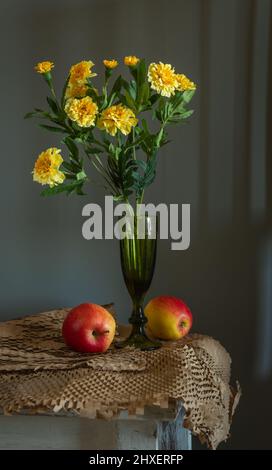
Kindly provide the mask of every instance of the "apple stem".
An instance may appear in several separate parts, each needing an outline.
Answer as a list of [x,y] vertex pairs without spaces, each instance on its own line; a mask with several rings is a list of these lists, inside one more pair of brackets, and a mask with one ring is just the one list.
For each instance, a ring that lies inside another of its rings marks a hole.
[[100,333],[96,331],[93,331],[92,334],[93,336],[97,336],[105,334],[109,334],[109,330],[104,330],[106,331],[103,331]]

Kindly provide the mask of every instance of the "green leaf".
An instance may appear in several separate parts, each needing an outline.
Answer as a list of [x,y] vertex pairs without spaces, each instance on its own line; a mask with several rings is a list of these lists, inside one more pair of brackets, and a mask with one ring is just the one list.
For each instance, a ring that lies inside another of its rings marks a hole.
[[36,116],[39,118],[46,119],[44,118],[53,120],[54,119],[52,115],[49,113],[42,110],[35,110],[35,111],[27,113],[24,117],[24,119],[28,119],[33,117]]
[[138,91],[141,86],[147,79],[147,73],[146,64],[144,58],[143,60],[142,58],[138,64],[137,71],[137,81]]
[[141,161],[137,161],[138,166],[143,172],[143,174],[134,174],[134,183],[133,188],[136,192],[137,196],[142,193],[142,191],[154,181],[156,173],[156,154],[154,154],[153,157],[148,159],[147,162]]
[[28,119],[33,117],[38,114],[38,113],[34,111],[35,112],[29,112],[24,115],[24,119]]
[[149,100],[152,107],[159,99],[160,97],[160,95],[156,94],[152,94],[154,95],[150,96]]
[[172,96],[169,101],[172,103],[173,107],[175,107],[180,106],[178,105],[184,101],[183,94],[183,92],[178,91],[175,93],[176,94]]
[[70,76],[70,74],[69,74],[65,82],[62,92],[61,100],[61,104],[62,108],[64,108],[65,100],[65,96],[67,87],[69,82]]
[[184,119],[186,119],[191,116],[194,112],[194,110],[189,110],[181,114],[181,118]]
[[63,183],[61,184],[50,188],[50,187],[45,189],[41,192],[41,196],[49,196],[58,194],[63,192],[67,192],[69,193],[76,189],[79,185],[82,185],[82,181],[81,180],[79,181],[74,181],[73,183],[67,184]]
[[102,153],[104,152],[103,149],[96,147],[89,147],[87,151],[88,154],[93,154]]
[[179,123],[179,122],[188,118],[192,115],[194,111],[193,110],[189,110],[182,113],[178,113],[173,115],[172,117],[168,119],[168,123],[170,123],[174,124]]
[[76,159],[70,154],[69,158],[71,163],[73,164],[74,171],[75,173],[80,169],[82,168],[82,158],[81,160],[77,159]]
[[105,144],[109,147],[110,143],[111,143],[109,139],[107,137],[105,133],[103,136],[102,134],[102,139]]
[[163,122],[164,118],[163,120],[163,115],[161,111],[159,109],[155,110],[155,111],[153,115],[153,120],[155,116],[160,122]]
[[137,86],[136,81],[132,80],[129,83],[129,90],[131,97],[135,100],[136,100],[137,92]]
[[126,106],[127,104],[126,97],[122,94],[120,92],[118,96],[121,103]]
[[103,90],[101,100],[101,102],[100,111],[105,110],[103,109],[107,108],[107,104],[108,100],[107,89],[105,85],[103,88]]
[[144,119],[142,119],[142,126],[145,133],[145,134],[149,134],[149,130],[148,128],[147,121]]
[[84,170],[82,170],[76,174],[76,177],[78,181],[83,180],[84,180],[88,177],[87,176]]
[[63,168],[71,172],[73,172],[74,166],[70,163],[66,161],[63,161],[61,165],[62,167]]
[[140,168],[144,171],[146,171],[147,165],[147,163],[145,161],[141,160],[137,160],[137,163]]
[[130,94],[126,91],[125,90],[125,95],[126,103],[130,109],[135,110],[135,101],[131,98]]
[[98,97],[97,93],[93,87],[94,86],[89,87],[88,90],[87,95],[91,97],[93,100],[93,101],[97,102],[99,101],[99,97]]
[[75,142],[79,144],[84,144],[86,141],[86,136],[84,135],[77,135],[74,139]]
[[138,105],[145,104],[147,104],[149,98],[150,88],[148,82],[144,82],[141,86],[138,93],[137,102]]
[[56,101],[51,98],[52,97],[48,97],[46,98],[49,105],[49,106],[53,112],[53,113],[57,115],[59,111],[58,105],[57,105]]
[[106,66],[105,71],[105,81],[107,82],[112,75],[113,73],[113,69],[107,68]]
[[138,70],[140,63],[139,61],[135,66],[129,66],[128,68],[135,81],[137,81]]
[[123,195],[115,195],[114,197],[113,195],[113,200],[116,202],[123,201],[124,198]]
[[126,197],[131,193],[134,182],[134,173],[137,168],[137,162],[130,156],[125,154],[122,149],[117,149],[122,151],[119,154],[119,158],[114,158],[113,156],[109,155],[107,162],[107,174],[110,178],[111,184],[116,189],[115,196],[120,194]]
[[158,148],[160,145],[160,143],[163,137],[164,131],[164,130],[165,129],[161,128],[156,138],[155,144]]
[[174,107],[174,114],[181,114],[186,111],[186,108],[184,107],[185,103],[182,101],[181,103]]
[[132,80],[133,81],[127,82],[124,79],[123,81],[123,86],[126,91],[130,96],[133,101],[137,100],[136,99],[137,93],[137,89],[136,82]]
[[135,148],[141,144],[145,137],[143,136],[141,136],[141,137],[129,145],[124,148],[124,153],[125,153],[132,148],[135,147]]
[[113,144],[111,142],[108,149],[110,153],[115,155],[115,148]]
[[85,194],[82,189],[82,185],[78,185],[76,188],[76,191],[77,195],[83,195],[81,196],[85,195]]
[[122,86],[123,80],[122,76],[120,75],[119,75],[114,83],[111,91],[110,96],[114,93],[118,94],[120,91]]
[[184,103],[189,103],[194,95],[196,90],[188,90],[183,92],[183,100],[186,102]]
[[120,147],[116,147],[115,150],[115,155],[117,159],[122,151],[122,148]]
[[68,132],[64,129],[59,127],[52,126],[41,124],[39,124],[39,127],[43,128],[49,131],[57,133],[66,133]]
[[113,103],[114,99],[115,99],[117,95],[115,92],[111,94],[108,100],[107,106],[110,107]]
[[77,146],[71,138],[67,136],[67,137],[64,138],[63,141],[69,150],[72,155],[77,159],[79,154],[79,151]]

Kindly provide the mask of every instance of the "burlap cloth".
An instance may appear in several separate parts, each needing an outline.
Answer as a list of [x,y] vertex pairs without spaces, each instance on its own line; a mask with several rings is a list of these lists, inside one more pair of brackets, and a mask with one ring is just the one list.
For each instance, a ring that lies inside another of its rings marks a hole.
[[[185,411],[184,425],[209,446],[215,449],[219,443],[228,437],[232,416],[240,396],[239,384],[236,389],[229,387],[231,358],[220,343],[209,337],[193,334],[177,342],[166,343],[160,350],[146,352],[128,348],[119,351],[112,347],[106,354],[82,354],[71,351],[65,346],[61,334],[62,321],[69,309],[61,309],[6,322],[0,324],[0,408],[6,415],[22,411],[41,413],[69,411],[87,417],[111,418],[124,409],[133,414],[142,413],[145,405],[155,405],[166,407],[171,400],[182,401]],[[120,327],[120,335],[124,335],[124,328]]]

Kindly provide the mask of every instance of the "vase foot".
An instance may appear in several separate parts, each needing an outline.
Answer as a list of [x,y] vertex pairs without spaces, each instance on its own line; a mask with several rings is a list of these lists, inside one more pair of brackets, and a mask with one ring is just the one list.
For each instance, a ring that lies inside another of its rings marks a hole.
[[148,351],[157,349],[161,347],[163,345],[158,341],[152,340],[150,339],[146,336],[142,334],[133,334],[126,339],[118,342],[115,342],[114,346],[118,349],[124,348],[127,347],[134,347],[143,351]]

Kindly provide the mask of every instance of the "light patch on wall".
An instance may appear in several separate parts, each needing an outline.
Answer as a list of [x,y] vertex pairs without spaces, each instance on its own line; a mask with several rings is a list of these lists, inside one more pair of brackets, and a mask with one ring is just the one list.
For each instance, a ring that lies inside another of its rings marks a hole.
[[251,153],[251,198],[250,205],[252,218],[255,220],[264,216],[266,208],[266,134],[267,106],[268,76],[269,31],[270,13],[270,9],[271,5],[270,0],[263,0],[260,2],[256,2],[256,6],[254,32],[254,39],[252,65],[252,82],[251,137],[250,145]]
[[272,370],[272,232],[269,237],[265,240],[259,252],[258,275],[258,284],[257,286],[259,294],[259,300],[257,304],[257,310],[256,314],[259,322],[257,326],[257,344],[256,349],[257,353],[256,358],[255,373],[259,379],[267,379],[270,377]]

